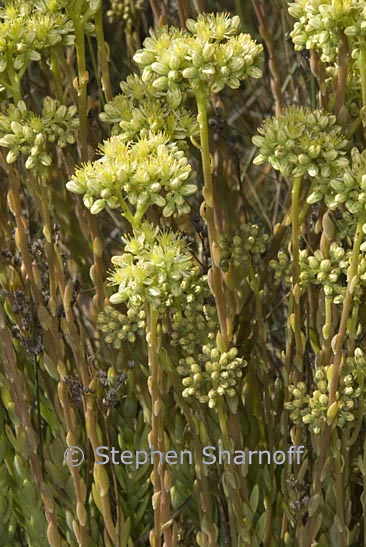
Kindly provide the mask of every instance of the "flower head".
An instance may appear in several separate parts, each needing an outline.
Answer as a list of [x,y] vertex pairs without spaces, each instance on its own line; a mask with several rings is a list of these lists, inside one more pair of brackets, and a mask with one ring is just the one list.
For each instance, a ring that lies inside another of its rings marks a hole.
[[99,212],[107,205],[113,208],[121,207],[126,213],[127,202],[134,207],[134,218],[140,221],[149,206],[154,205],[163,208],[163,215],[167,217],[172,215],[176,211],[183,213],[189,212],[190,208],[186,198],[196,191],[196,186],[189,182],[191,167],[183,152],[162,133],[149,133],[146,137],[142,137],[136,142],[125,142],[124,136],[115,136],[104,142],[101,148],[102,157],[95,162],[86,164],[79,168],[68,183],[67,187],[70,191],[84,195],[84,202],[94,215]]
[[192,34],[205,41],[213,40],[218,42],[229,38],[234,35],[238,34],[240,25],[240,20],[239,16],[232,17],[227,13],[219,13],[215,14],[200,14],[196,20],[190,19],[186,20],[186,27]]
[[127,302],[129,308],[140,307],[144,302],[148,302],[157,309],[164,309],[173,305],[175,300],[185,291],[185,279],[197,275],[197,269],[194,265],[193,258],[183,238],[174,232],[161,230],[144,222],[141,228],[133,237],[123,238],[125,245],[124,254],[115,257],[111,258],[115,268],[110,277],[111,285],[118,285],[118,290],[110,299],[112,303]]
[[118,134],[122,132],[122,136],[127,140],[131,140],[148,135],[149,130],[155,132],[163,131],[173,141],[181,141],[198,134],[198,124],[190,112],[181,106],[182,96],[180,92],[174,94],[158,93],[149,82],[143,82],[139,76],[133,75],[120,85],[124,93],[114,97],[114,99],[106,104],[104,112],[100,114],[101,121],[114,125],[113,134]]
[[312,110],[301,107],[289,107],[279,117],[266,119],[258,130],[259,136],[253,137],[253,142],[259,149],[259,154],[253,162],[258,165],[268,161],[274,169],[279,170],[283,176],[301,177],[308,176],[315,181],[314,190],[308,201],[314,203],[321,200],[329,189],[329,180],[338,173],[340,167],[344,169],[348,164],[345,149],[348,143],[342,134],[341,128],[336,125],[336,117],[319,110]]
[[[291,34],[296,50],[301,50],[305,48],[311,50],[313,49],[319,52],[323,62],[334,62],[339,52],[340,34],[347,29],[357,28],[362,17],[362,10],[364,7],[364,3],[357,0],[297,0],[289,4],[289,12],[297,21]],[[349,34],[353,33],[350,29]]]
[[8,163],[14,163],[20,154],[24,154],[27,158],[24,166],[28,169],[35,169],[39,173],[51,165],[52,159],[48,152],[48,144],[56,142],[60,148],[75,142],[75,131],[79,124],[79,120],[75,117],[77,109],[73,106],[69,107],[62,105],[56,100],[45,97],[41,114],[37,115],[33,112],[28,110],[24,102],[20,100],[17,105],[11,104],[0,113],[0,145],[9,149],[6,159]]
[[353,215],[361,215],[366,216],[366,150],[360,153],[357,148],[353,148],[351,154],[352,164],[346,168],[342,174],[331,180],[330,185],[333,191],[326,201],[328,207],[335,209],[338,207],[344,207]]
[[73,26],[69,18],[56,5],[56,9],[50,9],[46,2],[6,2],[4,7],[0,8],[0,72],[4,72],[10,61],[14,69],[22,75],[31,61],[39,61],[41,57],[40,51],[61,42],[70,46],[73,42]]
[[242,80],[250,76],[257,78],[262,74],[257,67],[262,46],[255,43],[249,35],[239,34],[240,19],[236,16],[232,18],[226,14],[201,14],[196,21],[191,20],[187,21],[188,32],[172,29],[165,27],[159,30],[144,42],[144,49],[140,50],[135,54],[134,59],[142,70],[142,80],[151,82],[153,87],[157,90],[174,92],[178,89],[190,90],[204,84],[208,91],[218,92],[226,86],[237,88]]

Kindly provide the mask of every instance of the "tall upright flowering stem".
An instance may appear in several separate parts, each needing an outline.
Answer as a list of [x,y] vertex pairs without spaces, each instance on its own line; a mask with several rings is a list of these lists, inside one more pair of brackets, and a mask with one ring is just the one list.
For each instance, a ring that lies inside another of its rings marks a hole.
[[215,212],[211,162],[209,146],[209,136],[207,114],[207,92],[201,85],[195,93],[198,111],[198,119],[200,134],[200,147],[204,180],[203,194],[205,201],[205,219],[207,226],[212,262],[212,288],[215,299],[220,325],[221,333],[225,342],[228,343],[228,330],[226,306],[220,269],[215,257],[218,249],[218,236],[215,221]]
[[[147,328],[148,360],[150,373],[149,382],[149,390],[151,395],[152,405],[152,429],[149,440],[152,450],[161,450],[161,435],[160,428],[161,408],[158,353],[157,346],[157,334],[158,314],[151,306],[147,306],[146,315],[148,319]],[[154,508],[154,529],[150,535],[151,544],[157,547],[161,547],[161,532],[160,532],[162,520],[160,501],[162,495],[158,460],[155,457],[154,462],[153,475],[152,479],[154,490],[153,506]]]
[[100,2],[100,5],[98,9],[95,14],[95,28],[96,36],[98,47],[98,53],[100,61],[101,69],[101,78],[103,90],[105,97],[107,101],[111,101],[113,97],[111,85],[109,67],[107,53],[107,47],[104,39],[103,18],[103,2]]
[[299,250],[300,227],[299,216],[300,212],[299,207],[299,202],[301,186],[301,177],[295,177],[292,188],[292,205],[291,209],[292,213],[292,247],[293,269],[293,286],[294,308],[294,326],[296,350],[296,365],[299,370],[302,365],[303,349],[301,329],[300,289],[299,283],[300,279]]
[[[150,374],[148,385],[151,396],[152,414],[151,432],[149,436],[149,442],[151,450],[158,451],[164,454],[166,452],[164,426],[164,419],[163,412],[164,406],[162,397],[164,374],[162,369],[159,364],[158,336],[158,332],[159,313],[150,305],[146,304],[147,329],[148,361]],[[154,528],[150,534],[150,540],[152,547],[161,547],[161,542],[162,528],[164,531],[164,543],[165,547],[172,547],[172,530],[170,526],[166,526],[169,520],[170,501],[169,488],[166,483],[165,477],[168,472],[165,461],[160,463],[158,458],[154,457],[152,480],[154,491],[153,497],[154,517]]]
[[[292,273],[293,319],[290,323],[294,333],[296,350],[292,378],[302,390],[302,382],[298,383],[303,365],[303,336],[301,328],[301,318],[300,299],[304,285],[310,274],[304,271],[304,264],[300,264],[300,233],[301,213],[299,205],[301,189],[307,178],[313,181],[307,186],[307,203],[311,205],[324,199],[329,208],[335,206],[334,199],[329,189],[329,182],[337,173],[336,165],[348,167],[348,160],[343,158],[346,142],[340,132],[340,128],[335,126],[335,116],[331,117],[320,111],[307,112],[303,109],[290,108],[277,118],[267,121],[259,131],[262,136],[253,138],[254,143],[260,148],[260,153],[255,162],[260,164],[267,160],[285,176],[292,176],[291,201],[292,247]],[[335,364],[331,366],[336,368],[336,384],[331,384],[326,402],[329,402],[328,417],[329,423],[326,427],[321,441],[316,467],[311,501],[312,511],[305,528],[304,545],[309,547],[314,540],[315,527],[318,520],[317,506],[320,495],[324,466],[333,428],[331,424],[337,413],[334,407],[340,368],[345,329],[349,313],[348,299],[346,294],[342,315],[345,322],[343,335],[339,339],[339,364],[335,354]],[[295,432],[295,444],[301,444],[303,425],[309,418],[304,416],[304,420],[298,420]],[[325,309],[326,323],[325,333],[329,339],[329,302]],[[352,261],[348,276],[357,271],[357,262]],[[341,506],[336,513],[342,523],[345,518]],[[356,237],[354,257],[358,256],[360,248]],[[323,269],[328,267],[328,260],[322,260]],[[319,273],[317,280],[322,280],[325,274]],[[323,132],[319,133],[317,122],[321,125]],[[340,192],[335,199],[342,199]],[[318,264],[311,256],[312,264]],[[351,294],[349,304],[353,298]],[[286,402],[285,407],[290,408]],[[342,328],[341,319],[340,332]]]
[[82,13],[82,0],[76,0],[72,10],[70,8],[70,13],[75,29],[75,42],[78,72],[77,87],[79,107],[80,127],[80,137],[81,157],[82,161],[88,160],[87,141],[87,84],[89,77],[86,67],[85,44],[84,27]]
[[350,267],[348,271],[347,287],[345,299],[343,305],[341,318],[338,333],[336,336],[333,350],[334,352],[334,360],[332,372],[330,379],[330,385],[329,410],[336,401],[336,394],[342,361],[342,349],[346,335],[347,324],[352,307],[352,300],[357,281],[357,274],[360,257],[360,249],[364,236],[363,227],[366,221],[366,216],[362,215],[357,223]]
[[[88,158],[88,103],[87,86],[89,79],[89,75],[86,64],[85,39],[85,29],[86,17],[82,10],[83,4],[81,0],[77,0],[72,8],[69,9],[71,18],[73,22],[75,30],[75,44],[77,60],[78,74],[75,86],[77,90],[80,122],[80,153],[81,161],[86,162]],[[102,258],[103,250],[103,246],[99,231],[94,219],[90,216],[89,221],[91,232],[94,264],[92,266],[90,271],[92,279],[95,284],[97,289],[97,293],[94,299],[97,309],[101,308],[104,300],[103,275],[103,263]],[[103,36],[101,27],[100,14],[101,6],[96,16],[96,26],[97,38],[102,61],[103,82],[107,94],[109,88],[105,65],[105,51],[102,46],[102,40]]]
[[360,40],[359,63],[359,68],[361,83],[361,88],[363,108],[365,108],[366,104],[366,75],[365,71],[366,61],[366,38],[363,36]]
[[[346,336],[347,327],[352,305],[353,294],[356,287],[357,279],[357,273],[360,256],[360,248],[364,237],[363,228],[366,221],[366,216],[362,215],[357,223],[352,253],[351,263],[348,272],[346,295],[344,300],[338,333],[335,337],[333,346],[334,360],[328,376],[329,382],[329,403],[327,416],[328,420],[320,448],[317,460],[316,473],[313,485],[312,497],[319,496],[321,491],[326,454],[329,449],[329,444],[335,431],[335,425],[339,407],[337,400],[337,391],[339,387],[339,380],[341,369],[343,362],[343,348]],[[307,539],[304,545],[306,547],[311,547],[314,539],[314,529],[317,512],[309,517],[307,524]],[[346,547],[346,543],[343,543],[344,547]],[[345,537],[342,535],[344,542]]]

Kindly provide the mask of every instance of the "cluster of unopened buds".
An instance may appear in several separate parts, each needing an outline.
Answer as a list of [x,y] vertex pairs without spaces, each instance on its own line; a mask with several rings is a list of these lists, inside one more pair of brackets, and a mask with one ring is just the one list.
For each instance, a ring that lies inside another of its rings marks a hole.
[[[320,368],[314,372],[314,378],[315,388],[309,395],[306,384],[302,382],[289,386],[290,401],[284,405],[290,412],[290,418],[295,424],[302,423],[307,424],[313,433],[318,434],[322,431],[329,417],[329,377],[332,372],[332,365]],[[339,427],[343,427],[346,422],[353,422],[355,419],[355,411],[358,406],[358,400],[361,395],[361,390],[358,379],[354,370],[345,366],[340,379],[339,386],[336,396],[337,405],[336,422]],[[353,363],[353,359],[347,363]]]
[[285,250],[280,250],[277,255],[277,259],[272,259],[269,264],[270,268],[274,271],[274,279],[278,282],[283,282],[286,286],[290,286],[292,282],[291,262],[289,254]]
[[177,370],[179,374],[183,376],[182,382],[184,387],[183,393],[183,397],[195,397],[200,403],[205,404],[207,403],[210,408],[216,408],[219,398],[226,397],[235,397],[237,394],[237,387],[243,374],[243,368],[247,366],[247,362],[243,358],[239,357],[237,348],[233,347],[226,351],[222,351],[218,348],[217,344],[213,341],[201,347],[201,350],[197,357],[192,355],[180,360]]
[[[329,208],[335,209],[338,207],[343,207],[352,215],[365,217],[364,233],[366,230],[366,150],[360,153],[357,148],[353,148],[351,152],[351,164],[339,175],[331,180],[330,184],[332,192],[326,202]],[[366,245],[363,247],[366,249]]]
[[200,14],[196,20],[186,20],[187,31],[164,27],[145,40],[144,47],[135,54],[134,59],[142,69],[142,80],[151,82],[154,88],[158,90],[170,89],[172,91],[179,89],[189,91],[202,85],[213,92],[218,92],[226,86],[233,88],[239,88],[241,80],[249,76],[256,78],[261,77],[261,72],[258,66],[260,54],[263,48],[252,40],[249,35],[239,33],[240,20],[238,16],[232,17],[224,13],[216,14]]
[[104,111],[100,115],[100,119],[104,122],[112,125],[112,135],[119,134],[126,140],[133,140],[141,136],[146,136],[150,132],[163,132],[172,141],[183,141],[192,137],[196,137],[198,133],[198,124],[193,114],[181,105],[181,94],[170,94],[158,93],[151,83],[142,81],[141,77],[137,75],[130,75],[125,82],[121,83],[122,94],[117,95],[105,105]]
[[345,360],[345,366],[347,371],[352,371],[352,373],[357,380],[359,385],[363,385],[366,374],[366,356],[364,352],[360,347],[356,347],[352,356],[347,356]]
[[[330,247],[329,252],[329,258],[325,258],[320,250],[315,251],[314,255],[309,255],[307,250],[300,251],[300,266],[301,270],[300,277],[300,284],[302,289],[306,289],[311,284],[321,286],[326,297],[332,299],[333,303],[338,304],[342,304],[346,293],[347,275],[352,259],[352,251],[344,249],[340,244],[333,242]],[[361,253],[359,259],[356,282],[352,287],[353,298],[359,300],[366,281],[366,259],[363,253]]]
[[321,200],[329,191],[329,180],[337,176],[340,168],[348,167],[348,160],[345,156],[348,142],[342,134],[341,129],[336,123],[336,117],[319,110],[312,110],[302,107],[293,106],[288,108],[279,116],[265,120],[258,130],[259,135],[252,138],[253,142],[260,150],[253,162],[258,165],[268,162],[285,177],[309,177],[313,182],[312,192],[308,199],[308,203],[315,203]]
[[[104,142],[101,148],[102,156],[99,160],[86,164],[78,169],[66,186],[72,192],[84,195],[83,199],[84,203],[90,210],[92,214],[96,214],[103,210],[107,205],[112,208],[122,208],[122,214],[134,216],[135,223],[139,224],[147,209],[152,205],[156,205],[162,208],[163,216],[170,217],[174,212],[187,213],[191,209],[186,199],[197,190],[196,184],[190,183],[191,167],[183,152],[162,133],[149,133],[146,137],[142,137],[136,142],[126,142],[122,136],[115,136]],[[127,202],[136,208],[133,214]]]
[[26,155],[25,168],[40,171],[51,165],[52,159],[47,150],[47,145],[54,142],[61,148],[75,142],[75,132],[79,125],[79,121],[76,116],[77,110],[75,106],[66,107],[50,97],[46,97],[43,103],[42,114],[38,116],[28,109],[24,101],[19,101],[17,105],[11,104],[0,115],[0,146],[9,149],[5,159],[9,163],[14,163],[20,154]]
[[[132,0],[110,0],[110,8],[108,9],[106,14],[110,22],[113,22],[121,18],[125,23],[128,29],[130,28],[133,23],[131,8]],[[143,0],[133,0],[134,10],[143,11],[144,7],[144,3]]]
[[112,344],[115,349],[120,349],[124,340],[133,343],[136,341],[136,337],[144,333],[146,325],[144,309],[129,308],[126,313],[120,312],[111,306],[105,306],[104,311],[98,314],[98,323],[101,330],[104,333],[106,342]]
[[351,258],[351,252],[345,250],[342,246],[335,242],[330,245],[329,254],[329,258],[325,258],[320,250],[316,250],[314,254],[310,255],[307,250],[300,251],[300,266],[301,270],[300,277],[300,282],[302,289],[305,289],[311,284],[323,287],[325,296],[332,299],[334,303],[339,303],[343,302],[346,285],[346,276]]
[[323,62],[333,63],[337,58],[339,51],[340,38],[342,32],[351,36],[357,36],[366,31],[365,23],[363,23],[366,9],[366,5],[364,0],[349,0],[345,1],[339,0],[298,0],[289,4],[289,14],[296,19],[295,25],[291,35],[296,50],[300,51],[305,48],[309,50],[316,50],[320,55]]
[[195,397],[203,404],[207,403],[210,408],[216,408],[219,399],[225,396],[230,397],[234,397],[237,393],[237,386],[243,374],[243,369],[247,364],[243,358],[238,357],[238,350],[234,346],[225,352],[221,352],[215,344],[211,343],[203,346],[202,351],[196,358],[192,356],[180,360],[177,370],[183,377],[182,383],[184,387],[183,394],[184,397]]
[[215,339],[215,333],[218,327],[218,322],[216,308],[213,304],[209,304],[207,300],[209,297],[209,290],[206,276],[202,276],[196,280],[192,280],[190,288],[186,295],[184,305],[174,313],[171,323],[172,325],[171,342],[173,346],[179,346],[184,356],[193,355],[200,351],[203,339],[211,341]]
[[220,267],[224,272],[228,271],[231,263],[237,268],[249,263],[253,255],[264,253],[269,236],[263,232],[257,224],[241,224],[237,233],[233,237],[223,236],[220,241],[220,254],[221,258],[220,263]]

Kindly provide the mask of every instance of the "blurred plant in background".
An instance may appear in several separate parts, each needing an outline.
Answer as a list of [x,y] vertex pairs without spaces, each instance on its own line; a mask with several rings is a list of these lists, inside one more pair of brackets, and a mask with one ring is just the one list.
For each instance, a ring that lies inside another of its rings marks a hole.
[[[366,103],[365,1],[223,2],[196,0],[134,2],[41,0],[37,2],[0,2],[0,234],[1,248],[0,275],[0,489],[0,546],[187,546],[358,546],[366,543],[365,345],[366,213],[365,109]],[[132,465],[96,465],[94,452],[101,445],[126,450],[191,451],[195,460],[174,465],[148,461],[137,468]],[[287,452],[292,444],[306,447],[301,462],[268,462],[204,464],[201,449],[209,445],[231,452],[243,449]],[[62,461],[66,447],[80,446],[86,454],[82,466],[68,466]]]

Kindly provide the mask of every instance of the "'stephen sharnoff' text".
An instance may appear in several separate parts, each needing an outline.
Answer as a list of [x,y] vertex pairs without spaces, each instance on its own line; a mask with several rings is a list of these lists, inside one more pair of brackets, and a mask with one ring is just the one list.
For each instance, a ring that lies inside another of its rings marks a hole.
[[[164,452],[151,448],[148,450],[122,450],[106,446],[98,446],[95,451],[95,463],[102,465],[110,464],[115,465],[122,465],[133,466],[136,470],[148,462],[152,465],[156,462],[161,464],[165,462],[168,465],[178,465],[187,462],[192,466],[194,459],[194,453],[189,450],[176,451],[172,450]],[[207,465],[222,464],[227,463],[237,465],[251,465],[252,463],[267,464],[273,462],[278,465],[295,462],[299,465],[301,456],[304,452],[304,446],[297,446],[291,445],[287,452],[279,450],[272,452],[265,450],[238,450],[231,452],[224,450],[220,447],[208,446],[202,448],[202,464]]]

